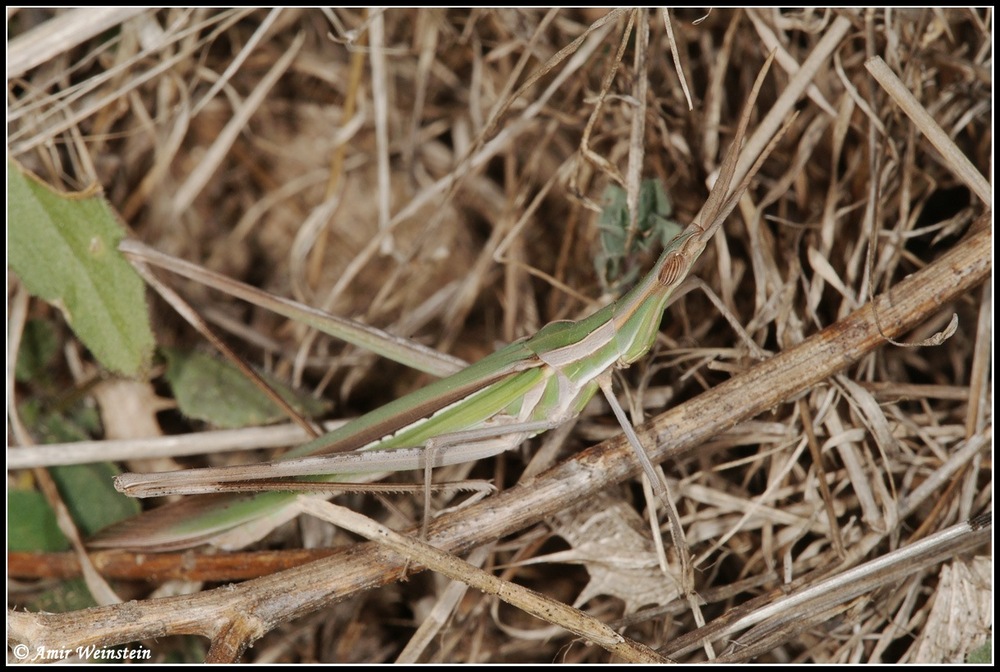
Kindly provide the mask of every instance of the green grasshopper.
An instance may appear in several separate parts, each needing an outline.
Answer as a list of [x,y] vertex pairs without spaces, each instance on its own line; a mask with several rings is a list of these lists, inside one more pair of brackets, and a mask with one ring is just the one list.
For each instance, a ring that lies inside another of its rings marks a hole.
[[522,442],[579,414],[599,388],[607,397],[657,495],[664,499],[665,487],[611,390],[612,370],[627,367],[651,351],[667,303],[734,206],[774,144],[776,138],[730,194],[740,148],[752,108],[770,60],[755,84],[716,182],[699,217],[669,242],[651,270],[624,296],[580,321],[551,322],[530,338],[519,340],[463,369],[366,414],[325,435],[296,448],[280,461],[254,465],[200,469],[150,474],[121,474],[114,483],[121,492],[136,496],[215,493],[246,489],[256,495],[195,497],[181,503],[182,512],[165,507],[96,539],[93,544],[165,549],[185,547],[292,506],[298,489],[338,489],[321,485],[368,473],[429,468],[489,457],[513,448]]

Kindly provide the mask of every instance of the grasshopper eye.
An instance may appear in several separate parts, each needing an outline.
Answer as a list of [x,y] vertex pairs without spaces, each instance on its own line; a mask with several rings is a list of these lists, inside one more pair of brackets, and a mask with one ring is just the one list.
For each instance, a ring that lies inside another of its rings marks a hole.
[[660,285],[669,286],[674,284],[685,275],[683,266],[684,256],[676,252],[673,252],[669,254],[659,272],[657,278]]

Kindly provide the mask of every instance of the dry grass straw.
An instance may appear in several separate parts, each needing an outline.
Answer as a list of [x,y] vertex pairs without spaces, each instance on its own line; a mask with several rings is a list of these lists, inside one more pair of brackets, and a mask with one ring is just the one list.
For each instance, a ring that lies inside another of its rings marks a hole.
[[[646,502],[628,480],[627,448],[602,447],[529,483],[550,500],[531,500],[536,517],[510,496],[486,502],[503,527],[466,512],[444,515],[429,540],[456,553],[494,542],[482,561],[489,572],[584,610],[628,637],[678,660],[798,662],[949,662],[984,642],[975,625],[955,634],[948,652],[927,644],[944,626],[930,618],[941,590],[941,563],[960,569],[985,550],[983,527],[962,522],[991,510],[991,293],[979,284],[990,270],[989,232],[972,224],[990,210],[992,16],[988,10],[910,10],[646,12],[591,10],[173,10],[135,14],[110,34],[95,13],[70,13],[84,41],[52,49],[53,40],[31,39],[60,19],[51,11],[21,10],[9,18],[8,152],[43,177],[68,190],[99,183],[140,240],[156,248],[273,291],[400,333],[472,361],[554,319],[575,319],[605,302],[592,261],[598,250],[597,219],[606,185],[620,183],[634,205],[644,177],[662,180],[683,223],[699,210],[750,85],[769,50],[778,50],[754,123],[764,142],[797,108],[800,114],[694,272],[700,283],[668,309],[657,353],[624,374],[636,408],[660,417],[640,437],[658,440],[696,566],[703,628],[682,600],[655,600],[668,586],[648,533],[632,535]],[[457,662],[608,662],[610,654],[473,590],[461,597],[430,572],[397,583],[404,561],[305,521],[271,539],[270,546],[338,545],[348,549],[328,560],[191,597],[129,605],[133,638],[193,632],[211,636],[213,660],[363,662],[406,660]],[[342,403],[342,417],[373,407],[420,385],[422,378],[180,280],[177,288],[214,321],[257,334],[255,345],[233,338],[248,358]],[[62,617],[10,613],[12,631],[34,642],[120,644],[123,630],[99,627],[119,606]],[[816,379],[755,378],[753,373],[835,324],[814,356]],[[597,402],[574,428],[534,440],[562,457],[576,454],[612,422]],[[397,530],[419,519],[419,498],[353,497],[349,504]],[[524,468],[520,454],[465,468],[510,489]],[[606,469],[608,505],[574,479],[591,463]],[[637,540],[610,563],[585,551],[614,535]],[[896,91],[865,69],[874,55],[914,100],[902,111]],[[190,342],[191,334],[165,311],[157,316],[160,342]],[[627,507],[603,538],[580,537],[602,512]],[[858,310],[876,295],[880,331],[854,350],[853,338],[876,318]],[[886,339],[918,343],[944,330],[956,314],[957,330],[934,347],[901,348]],[[432,615],[437,631],[406,647],[413,630]],[[920,270],[942,286],[927,288],[903,280]],[[950,273],[932,275],[942,258],[962,260]],[[160,657],[169,654],[168,639],[145,643]],[[190,568],[214,559],[199,554],[182,561]],[[552,531],[571,525],[575,546]],[[749,142],[744,169],[762,145]]]

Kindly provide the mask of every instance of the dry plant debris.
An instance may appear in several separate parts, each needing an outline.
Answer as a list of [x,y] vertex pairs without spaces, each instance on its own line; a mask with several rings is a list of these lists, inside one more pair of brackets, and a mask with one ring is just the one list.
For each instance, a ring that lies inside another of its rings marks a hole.
[[[534,439],[526,451],[464,468],[507,491],[470,508],[442,514],[427,541],[463,557],[477,545],[486,571],[588,612],[630,639],[679,661],[854,662],[957,662],[989,636],[989,609],[956,628],[941,624],[964,598],[992,590],[988,514],[992,507],[991,232],[992,9],[696,10],[188,9],[103,12],[23,9],[8,13],[8,153],[58,188],[75,191],[99,184],[135,237],[160,250],[275,292],[405,335],[470,362],[557,319],[576,319],[609,301],[595,271],[603,193],[618,184],[634,213],[642,179],[659,179],[681,224],[700,209],[749,87],[770,51],[777,51],[751,130],[775,108],[774,126],[797,118],[693,273],[699,281],[667,311],[657,352],[623,376],[635,414],[659,417],[639,435],[657,444],[695,561],[700,614],[676,596],[676,552],[656,546],[621,440],[579,454],[615,422],[596,402],[575,426]],[[18,610],[45,582],[8,579],[10,646],[144,646],[161,662],[181,657],[254,662],[383,662],[398,659],[440,662],[603,662],[617,659],[602,648],[475,591],[455,592],[446,579],[306,517],[234,557],[243,565],[227,578],[219,555],[201,550],[163,556],[149,582],[135,583],[137,555],[105,551],[95,563],[126,603],[59,615]],[[427,379],[190,283],[171,281],[254,364],[338,402],[338,418],[374,408]],[[345,504],[399,531],[420,520],[420,497],[351,496]],[[84,396],[95,366],[68,340],[53,375]],[[192,347],[194,335],[161,303],[153,303],[159,343]],[[113,405],[95,396],[111,438],[136,438]],[[36,577],[73,571],[65,556],[34,557]],[[590,464],[611,466],[593,490],[574,480]],[[907,112],[882,76],[888,71],[918,107]],[[571,455],[574,459],[515,486],[534,453],[531,475]],[[437,628],[412,647],[406,643],[426,620]],[[173,414],[167,433],[200,430]],[[34,300],[26,306],[33,318],[58,319]],[[283,570],[282,552],[315,562]],[[324,559],[301,548],[340,548]],[[655,249],[628,262],[645,269]],[[30,383],[7,388],[30,397]]]

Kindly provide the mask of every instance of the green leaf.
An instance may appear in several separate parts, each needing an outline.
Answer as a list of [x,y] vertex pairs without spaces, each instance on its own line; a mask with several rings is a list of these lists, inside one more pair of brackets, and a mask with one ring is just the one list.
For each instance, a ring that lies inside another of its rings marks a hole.
[[8,159],[8,264],[16,272],[30,292],[59,308],[76,334],[106,368],[131,376],[144,376],[151,362],[153,343],[142,281],[116,248],[124,233],[108,203],[99,195],[58,193],[25,170],[13,160]]
[[[115,491],[112,479],[120,472],[112,463],[95,463],[93,464],[51,467],[50,473],[71,516],[83,536],[90,536],[102,528],[136,515],[142,510],[138,501]],[[55,514],[40,491],[13,488],[8,490],[8,548],[13,551],[50,552],[69,549],[69,543],[57,525]]]
[[992,655],[991,657],[992,646],[991,641],[988,641],[980,647],[969,652],[966,662],[972,664],[988,664],[992,663]]
[[[228,363],[202,353],[163,348],[162,351],[168,362],[166,377],[171,385],[180,410],[187,417],[207,421],[220,428],[237,428],[279,421],[286,417],[283,411],[237,369]],[[299,412],[311,417],[317,416],[329,409],[326,402],[292,390],[273,378],[262,374],[270,385]]]
[[[121,472],[113,463],[93,463],[80,465],[50,467],[49,471],[72,518],[83,536],[90,536],[104,527],[137,515],[141,510],[139,502],[116,491],[113,486],[113,478]],[[10,489],[8,495],[8,546],[15,550],[40,552],[65,549],[67,543],[57,525],[55,515],[42,494],[36,490]],[[27,422],[32,433],[47,443],[85,440],[92,436],[98,425],[95,410],[82,402],[56,411],[47,411],[39,400],[31,400],[19,405],[20,416]]]
[[49,408],[46,401],[39,399],[30,399],[18,405],[19,411],[23,420],[39,443],[64,443],[89,440],[100,430],[100,419],[96,408],[79,402],[68,408],[62,407],[55,410]]
[[[36,612],[64,613],[97,606],[86,585],[85,581],[81,578],[61,582],[49,589],[44,591],[28,602],[25,606],[28,610]],[[57,655],[58,650],[52,651],[48,655]]]
[[9,488],[7,495],[8,506],[7,523],[7,542],[9,551],[34,552],[55,552],[70,549],[70,544],[59,528],[54,513],[42,493],[38,491]]
[[601,213],[598,224],[600,235],[601,248],[595,258],[595,267],[605,289],[613,289],[633,281],[638,273],[638,268],[626,269],[627,263],[635,253],[650,249],[656,243],[665,244],[680,232],[681,226],[669,219],[672,212],[672,203],[659,181],[655,179],[646,179],[641,183],[638,204],[637,228],[628,247],[629,214],[626,191],[616,185],[608,185],[603,196],[605,206]]
[[136,515],[142,510],[137,500],[119,493],[113,486],[113,478],[122,472],[112,463],[103,462],[79,465],[50,467],[50,474],[57,485],[63,500],[83,536],[90,536],[105,527]]
[[647,249],[655,242],[665,245],[671,239],[681,232],[682,226],[669,219],[673,212],[672,204],[662,184],[657,179],[647,179],[641,184],[638,209],[639,213],[638,221],[640,233],[638,245],[643,249]]

